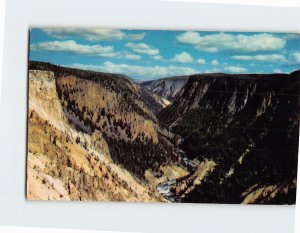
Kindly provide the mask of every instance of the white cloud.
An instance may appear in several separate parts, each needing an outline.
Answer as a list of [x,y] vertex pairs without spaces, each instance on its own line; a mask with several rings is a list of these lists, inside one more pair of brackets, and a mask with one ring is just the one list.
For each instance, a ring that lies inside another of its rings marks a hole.
[[222,70],[218,68],[214,67],[215,68],[209,69],[204,71],[203,73],[218,73],[222,72]]
[[293,62],[300,63],[300,52],[295,52],[291,54],[291,58],[293,59]]
[[125,59],[136,60],[140,60],[141,58],[142,57],[136,54],[132,54],[128,53],[129,54],[125,54],[124,57]]
[[159,53],[159,49],[157,49],[147,44],[143,43],[136,43],[138,44],[130,42],[126,44],[126,48],[127,47],[133,50],[134,52],[143,54],[152,55],[158,55]]
[[218,66],[219,64],[219,62],[215,59],[211,61],[211,64],[215,66]]
[[206,64],[206,60],[204,59],[197,59],[196,63],[197,62],[199,64]]
[[285,56],[280,54],[271,54],[269,55],[252,55],[254,56],[246,55],[239,55],[233,56],[230,58],[234,60],[249,61],[254,61],[271,62],[287,62],[287,60]]
[[121,30],[113,29],[106,29],[88,28],[84,29],[80,28],[43,28],[45,29],[41,29],[48,34],[50,36],[58,38],[68,38],[73,37],[82,38],[91,41],[101,41],[105,40],[106,41],[117,40],[121,40],[125,38],[125,32],[124,34]]
[[56,41],[44,42],[36,43],[31,45],[30,48],[33,51],[40,51],[59,52],[63,52],[80,55],[87,56],[104,57],[108,57],[121,58],[133,60],[140,60],[141,56],[139,55],[124,51],[118,52],[114,51],[114,50],[113,46],[90,45],[86,45],[80,44],[72,40],[67,40],[69,41]]
[[183,53],[176,54],[174,57],[173,59],[172,57],[172,61],[182,63],[188,63],[193,62],[193,58],[192,57],[189,53],[185,52],[181,52]]
[[247,69],[242,67],[234,66],[228,66],[230,67],[225,67],[225,71],[228,71],[232,73],[243,73],[247,72]]
[[146,35],[146,33],[139,33],[137,34],[127,34],[127,38],[131,40],[140,40],[144,39],[144,38]]
[[161,77],[173,76],[182,75],[188,75],[192,74],[199,73],[198,71],[194,69],[189,67],[171,66],[148,66],[150,67],[143,66],[123,64],[115,64],[109,61],[108,61],[106,62],[105,62],[101,65],[90,65],[76,64],[72,64],[71,67],[75,68],[105,72],[114,73],[120,73],[128,75],[130,77],[142,79],[151,79]]
[[57,41],[43,42],[32,44],[30,47],[31,50],[36,51],[41,51],[60,52],[64,52],[76,54],[92,56],[109,57],[115,57],[119,54],[116,52],[114,52],[113,46],[90,45],[86,45],[80,44],[72,40],[69,40],[65,41]]
[[206,35],[202,36],[197,32],[193,32],[189,31],[181,34],[176,37],[177,41],[181,43],[193,45],[200,51],[212,52],[216,52],[226,50],[231,50],[239,52],[247,52],[268,51],[272,51],[279,50],[285,47],[286,41],[285,39],[277,37],[271,34],[266,33],[262,33],[250,35],[241,34],[219,33]]
[[129,33],[127,34],[117,29],[110,29],[88,28],[85,29],[81,28],[43,28],[45,29],[41,29],[50,36],[61,39],[66,38],[74,37],[81,38],[85,39],[89,41],[111,41],[127,39],[130,40],[141,40],[145,37],[146,33],[142,33],[132,34]]
[[300,38],[300,34],[296,33],[288,33],[283,36],[286,40],[292,40],[299,39]]
[[276,73],[283,73],[283,71],[279,69],[274,69],[273,72]]
[[162,60],[162,56],[158,55],[156,55],[152,57],[154,58],[152,59],[157,60]]
[[178,42],[190,44],[197,44],[201,42],[201,38],[199,33],[197,32],[189,31],[184,33],[183,33],[177,36],[176,38]]

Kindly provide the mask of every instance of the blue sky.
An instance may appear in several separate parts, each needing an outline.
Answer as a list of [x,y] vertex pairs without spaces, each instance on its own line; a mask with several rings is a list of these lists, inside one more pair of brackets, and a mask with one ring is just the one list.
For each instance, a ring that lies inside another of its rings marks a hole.
[[122,73],[138,81],[150,80],[164,77],[200,73],[214,73],[218,72],[229,73],[288,73],[300,68],[300,34],[282,33],[210,32],[200,31],[170,31],[148,30],[129,30],[86,28],[32,28],[30,34],[30,60],[42,61],[64,66],[113,73]]

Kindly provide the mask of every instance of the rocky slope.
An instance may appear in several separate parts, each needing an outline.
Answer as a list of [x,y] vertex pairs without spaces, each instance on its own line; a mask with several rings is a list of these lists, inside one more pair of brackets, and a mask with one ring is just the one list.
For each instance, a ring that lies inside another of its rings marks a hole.
[[[163,108],[159,98],[136,84],[124,76],[84,71],[55,66],[47,63],[31,62],[29,68],[29,105],[28,128],[28,199],[109,200],[140,201],[163,201],[150,181],[155,181],[157,173],[162,180],[181,176],[180,172],[173,176],[163,170],[173,170],[172,164],[176,167],[176,152],[174,146],[171,142],[172,134],[159,127],[157,121],[155,113]],[[148,180],[150,173],[153,180]]]
[[[209,175],[201,184],[188,193],[180,194],[181,201],[188,202],[237,203],[262,203],[266,204],[295,203],[299,121],[299,109],[300,71],[287,75],[231,75],[219,74],[191,76],[185,86],[176,97],[171,105],[161,111],[159,118],[172,132],[181,136],[179,147],[186,153],[188,158],[200,161],[210,160],[215,163],[213,171]],[[179,188],[182,181],[178,180],[173,187],[174,192]]]
[[113,200],[126,201],[161,201],[155,190],[152,190],[142,182],[131,174],[126,170],[112,161],[109,148],[101,132],[96,129],[91,133],[76,130],[69,122],[57,93],[55,73],[51,71],[33,70],[29,70],[29,100],[28,123],[28,156],[27,179],[27,198],[31,200],[96,200],[109,201]]
[[188,76],[177,76],[175,77],[171,77],[143,82],[142,81],[141,85],[152,92],[153,93],[167,100],[172,102],[173,99],[186,83],[188,79]]

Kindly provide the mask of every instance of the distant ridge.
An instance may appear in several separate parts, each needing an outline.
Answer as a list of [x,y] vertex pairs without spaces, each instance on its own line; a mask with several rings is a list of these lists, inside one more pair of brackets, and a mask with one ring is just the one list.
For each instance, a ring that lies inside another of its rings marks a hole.
[[173,77],[168,77],[156,80],[153,80],[142,82],[141,85],[149,90],[155,94],[161,97],[170,101],[174,100],[173,99],[186,83],[188,79],[191,76],[171,76]]

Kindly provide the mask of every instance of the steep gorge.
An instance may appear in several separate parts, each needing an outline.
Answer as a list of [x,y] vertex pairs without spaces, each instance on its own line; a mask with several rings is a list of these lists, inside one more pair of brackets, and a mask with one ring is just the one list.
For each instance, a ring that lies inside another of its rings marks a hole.
[[[127,201],[147,202],[158,201],[209,203],[295,204],[298,146],[300,73],[269,75],[236,75],[218,74],[196,75],[184,78],[183,82],[178,79],[163,79],[169,85],[158,83],[155,90],[135,83],[126,76],[67,68],[40,62],[29,62],[29,84],[27,198],[33,200],[76,200]],[[176,87],[176,94],[172,91],[171,102],[168,106],[162,97],[170,93],[171,87]],[[180,83],[172,85],[173,80]]]

